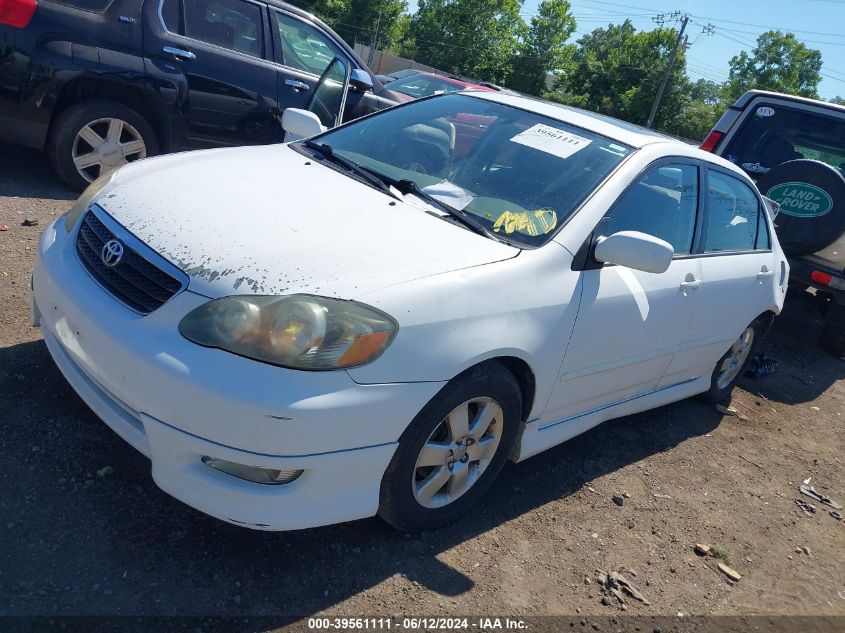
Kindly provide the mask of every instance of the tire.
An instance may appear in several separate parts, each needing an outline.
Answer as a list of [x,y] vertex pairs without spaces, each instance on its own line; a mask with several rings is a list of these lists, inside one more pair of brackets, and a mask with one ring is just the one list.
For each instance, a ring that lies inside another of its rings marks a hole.
[[[79,192],[86,188],[94,179],[128,162],[157,154],[159,147],[153,128],[143,117],[134,110],[118,102],[105,100],[87,100],[73,104],[59,114],[53,124],[47,146],[47,151],[52,168],[67,185]],[[109,130],[116,129],[118,138],[112,145],[104,146],[104,157],[99,157],[93,145],[79,135],[86,127],[101,137],[100,141],[109,141]],[[74,160],[75,152],[79,160],[88,156],[94,157],[103,162],[79,170]],[[111,120],[121,123],[120,127],[108,127]]]
[[[522,397],[518,382],[507,369],[497,362],[489,361],[468,370],[447,384],[418,414],[400,438],[398,448],[383,477],[380,490],[379,516],[399,531],[416,532],[437,529],[453,521],[473,507],[488,489],[508,458],[515,441],[521,420]],[[492,419],[487,430],[468,446],[450,437],[452,425],[446,417],[451,415],[458,421],[461,407],[468,403],[468,428],[472,436],[473,421]],[[424,461],[431,455],[434,466],[418,465],[418,461]],[[468,483],[464,493],[460,484],[464,472]],[[484,459],[475,459],[484,454]]]
[[833,355],[840,358],[845,357],[845,330],[841,326],[829,324],[825,325],[821,335],[820,342],[821,347]]
[[[780,243],[786,254],[796,256],[811,254],[824,249],[837,240],[845,231],[845,177],[836,169],[820,161],[801,159],[782,163],[761,177],[756,184],[761,192],[782,205],[775,222]],[[789,195],[797,191],[801,196]],[[810,200],[801,197],[810,195]],[[790,187],[794,183],[797,187]]]
[[[728,403],[731,398],[731,394],[737,382],[742,376],[755,353],[761,339],[765,332],[765,320],[761,317],[756,320],[745,329],[736,342],[718,361],[711,375],[710,389],[703,395],[706,400],[713,403]],[[750,346],[744,354],[735,372],[730,373],[734,376],[726,382],[721,381],[721,371],[725,363],[734,352],[737,344],[741,343],[745,334],[751,332]]]

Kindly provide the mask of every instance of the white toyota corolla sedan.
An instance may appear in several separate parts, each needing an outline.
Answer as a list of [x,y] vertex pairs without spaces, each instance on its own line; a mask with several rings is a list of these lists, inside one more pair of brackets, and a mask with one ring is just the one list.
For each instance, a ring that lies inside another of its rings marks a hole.
[[177,499],[220,519],[252,528],[286,531],[378,515],[400,530],[436,529],[478,502],[508,458],[518,462],[608,420],[704,393],[715,399],[727,398],[760,337],[782,307],[789,270],[774,233],[771,207],[744,173],[729,162],[667,137],[596,115],[526,98],[486,92],[442,95],[399,106],[297,143],[177,154],[136,162],[94,183],[68,213],[43,231],[33,278],[33,314],[54,360],[72,386],[103,421],[151,461],[154,481]]

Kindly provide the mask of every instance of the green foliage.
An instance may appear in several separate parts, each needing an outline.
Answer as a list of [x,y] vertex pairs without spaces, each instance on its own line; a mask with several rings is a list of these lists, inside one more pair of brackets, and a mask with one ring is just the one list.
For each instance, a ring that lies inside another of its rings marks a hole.
[[[627,19],[623,24],[599,28],[581,38],[569,69],[560,78],[551,97],[561,101],[641,124],[645,123],[661,78],[667,67],[669,56],[677,38],[675,29],[662,28],[637,32],[632,23]],[[685,54],[682,47],[678,53],[666,91],[655,120],[656,126],[660,126],[678,115],[689,87],[685,72]]]
[[778,31],[768,31],[758,36],[756,48],[750,54],[744,50],[730,60],[730,74],[724,90],[724,99],[726,103],[731,103],[746,91],[752,89],[764,89],[814,98],[818,98],[817,87],[821,80],[820,72],[822,64],[821,52],[807,47],[792,34]]
[[377,49],[388,49],[397,45],[403,34],[403,19],[407,20],[407,0],[292,0],[294,4],[318,16],[333,28],[351,45],[357,41],[369,45],[374,37],[376,25],[378,22],[378,34]]
[[566,43],[576,28],[576,22],[570,11],[571,6],[568,0],[545,0],[539,4],[537,15],[533,16],[524,38],[520,43],[515,57],[512,61],[513,67],[519,69],[509,81],[509,87],[532,94],[539,95],[546,93],[546,74],[563,70],[570,64],[575,51],[575,46]]
[[844,98],[840,96],[836,96],[830,100],[830,102],[836,104],[841,105],[845,105],[845,98]]
[[497,83],[504,83],[512,73],[512,63],[519,46],[517,38],[523,35],[526,27],[520,15],[523,0],[419,0],[418,11],[413,18],[410,34],[414,42],[414,57],[420,61],[443,70]]

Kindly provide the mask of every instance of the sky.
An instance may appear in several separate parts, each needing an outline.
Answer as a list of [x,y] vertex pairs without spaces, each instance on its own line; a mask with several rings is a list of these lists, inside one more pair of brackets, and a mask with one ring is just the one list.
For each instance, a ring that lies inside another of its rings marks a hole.
[[[773,28],[791,32],[808,46],[822,51],[822,80],[819,86],[820,97],[827,99],[845,94],[845,0],[673,0],[569,0],[578,25],[572,41],[595,29],[630,18],[637,29],[649,30],[655,27],[654,16],[679,11],[691,16],[686,32],[692,45],[687,52],[687,73],[694,80],[701,77],[717,81],[727,80],[729,60],[742,50],[753,50],[758,34]],[[525,0],[522,11],[523,17],[528,23],[541,0]],[[713,34],[705,35],[701,32],[708,23],[716,27]],[[409,0],[409,11],[416,11],[416,0]]]

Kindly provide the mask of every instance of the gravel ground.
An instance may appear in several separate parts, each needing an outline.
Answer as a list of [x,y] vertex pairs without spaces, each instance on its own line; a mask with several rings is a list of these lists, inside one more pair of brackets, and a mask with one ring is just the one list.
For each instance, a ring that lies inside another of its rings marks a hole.
[[[45,224],[68,208],[75,197],[58,183],[40,153],[0,145],[0,224],[8,225],[0,240],[0,615],[133,615],[264,616],[271,623],[320,613],[354,615],[442,615],[465,614],[595,616],[613,614],[672,615],[683,614],[845,616],[845,526],[819,504],[814,517],[804,516],[795,503],[801,481],[809,476],[820,491],[845,503],[845,470],[843,466],[845,363],[814,346],[820,328],[809,296],[792,301],[764,345],[764,352],[781,362],[777,374],[758,380],[744,379],[732,402],[742,417],[726,417],[696,398],[608,423],[520,465],[508,464],[483,505],[457,525],[419,537],[398,534],[376,519],[292,533],[259,533],[219,522],[175,501],[153,485],[148,462],[100,422],[71,390],[51,361],[37,329],[28,326],[28,284],[37,237]],[[596,570],[621,572],[649,601],[603,604]],[[715,546],[723,559],[693,553],[695,542]],[[743,577],[734,584],[716,566],[724,561]],[[38,218],[39,227],[20,226],[26,217]],[[105,465],[114,468],[113,477],[96,475]]]

